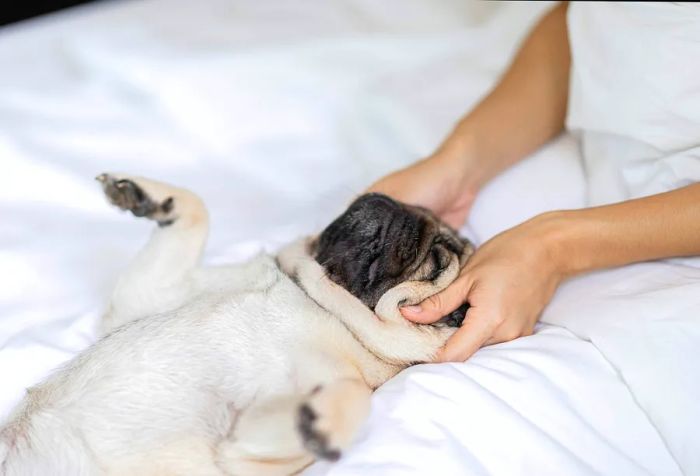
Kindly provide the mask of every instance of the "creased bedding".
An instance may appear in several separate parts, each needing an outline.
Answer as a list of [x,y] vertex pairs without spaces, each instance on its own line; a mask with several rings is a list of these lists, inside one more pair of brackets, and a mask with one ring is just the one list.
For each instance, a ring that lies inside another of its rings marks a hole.
[[[204,261],[211,264],[245,259],[261,249],[273,250],[295,237],[318,230],[373,179],[431,151],[456,118],[484,94],[506,64],[520,38],[547,5],[418,0],[295,2],[149,0],[104,3],[0,30],[0,298],[0,417],[6,414],[27,388],[96,339],[94,328],[115,276],[145,240],[151,226],[108,207],[91,178],[103,171],[127,171],[184,185],[200,194],[210,208],[212,229]],[[380,389],[373,400],[372,416],[355,445],[337,465],[317,464],[308,474],[541,474],[700,474],[697,458],[698,396],[698,289],[697,270],[680,264],[659,263],[589,276],[567,284],[556,297],[536,335],[482,350],[466,364],[419,366],[406,371]],[[545,209],[581,207],[585,202],[584,180],[575,141],[566,135],[489,185],[479,199],[464,232],[478,242]]]

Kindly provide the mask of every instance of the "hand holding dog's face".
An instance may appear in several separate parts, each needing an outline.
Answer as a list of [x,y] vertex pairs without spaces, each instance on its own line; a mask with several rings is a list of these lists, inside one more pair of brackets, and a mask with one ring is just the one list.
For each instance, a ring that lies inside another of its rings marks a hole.
[[[360,197],[338,218],[323,231],[316,242],[313,252],[315,259],[324,269],[330,279],[347,290],[373,310],[386,292],[402,283],[414,282],[419,283],[436,282],[455,260],[461,267],[474,250],[471,243],[459,237],[455,231],[443,223],[428,210],[403,204],[381,194],[367,194]],[[445,317],[445,323],[452,326],[459,326],[466,310],[462,308]]]

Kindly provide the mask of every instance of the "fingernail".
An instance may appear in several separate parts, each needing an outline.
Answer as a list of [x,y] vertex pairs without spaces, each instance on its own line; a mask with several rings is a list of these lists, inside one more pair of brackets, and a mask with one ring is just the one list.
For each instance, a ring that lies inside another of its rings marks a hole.
[[402,307],[402,310],[405,310],[413,314],[417,314],[421,312],[422,312],[422,307],[419,305],[410,305],[412,306],[408,306]]

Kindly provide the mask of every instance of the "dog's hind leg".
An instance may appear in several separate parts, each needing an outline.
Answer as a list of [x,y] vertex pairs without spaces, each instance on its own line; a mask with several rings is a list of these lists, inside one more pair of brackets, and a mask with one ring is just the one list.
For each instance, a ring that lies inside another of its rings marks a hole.
[[106,333],[127,322],[146,316],[174,309],[185,302],[193,290],[189,278],[191,270],[198,264],[208,231],[208,215],[202,200],[190,191],[147,179],[117,174],[101,174],[97,178],[110,202],[123,210],[130,211],[135,217],[143,217],[154,221],[158,224],[149,241],[119,278],[103,321],[103,332]]
[[250,475],[260,476],[296,474],[315,459],[337,460],[353,440],[369,412],[371,390],[362,379],[344,378],[316,388],[306,396],[279,397],[255,405],[243,411],[236,422],[231,435],[219,444],[217,459],[219,466],[226,471],[239,476]]
[[254,404],[240,412],[236,419],[230,434],[219,443],[216,456],[218,466],[228,474],[238,476],[278,476],[296,474],[313,462],[313,456],[304,446],[297,429],[297,412],[303,401],[303,397],[290,395],[277,397]]
[[369,414],[371,390],[362,379],[355,378],[344,378],[323,386],[319,386],[307,396],[302,404],[298,409],[297,420],[297,429],[305,447],[321,459],[334,460],[339,458],[342,450],[346,449],[354,439],[359,429]]

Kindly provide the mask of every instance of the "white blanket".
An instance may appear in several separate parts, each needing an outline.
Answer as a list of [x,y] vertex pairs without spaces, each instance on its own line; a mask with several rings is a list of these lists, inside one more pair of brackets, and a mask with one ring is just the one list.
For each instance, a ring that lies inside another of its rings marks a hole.
[[[210,208],[213,228],[204,261],[218,263],[244,259],[261,249],[273,250],[295,237],[320,229],[374,178],[430,152],[458,116],[488,89],[510,58],[516,43],[545,6],[418,0],[295,2],[153,0],[102,4],[0,30],[0,280],[0,417],[4,416],[30,386],[95,340],[94,326],[116,276],[145,240],[151,226],[109,208],[91,178],[105,170],[126,171],[180,184],[199,192]],[[690,417],[674,424],[667,413],[657,419],[659,393],[646,388],[658,373],[635,367],[613,340],[602,356],[595,346],[562,328],[543,326],[538,335],[482,350],[466,364],[422,366],[406,371],[377,392],[371,417],[355,447],[334,467],[319,463],[309,474],[666,474],[679,474],[679,468],[667,446],[674,437],[691,445],[686,431],[698,422],[685,398],[698,398],[697,387],[680,387],[670,370],[662,382],[671,406]],[[582,206],[583,180],[573,141],[566,137],[492,184],[482,195],[465,232],[479,242],[543,209]],[[571,303],[592,305],[605,324],[606,301],[588,300],[595,285],[570,283],[557,297],[545,320],[565,325],[602,347],[606,326],[578,329],[588,319],[570,311]],[[653,285],[649,300],[618,293],[615,313],[629,317],[654,300]],[[674,310],[694,304],[675,292]],[[683,348],[697,362],[698,345]],[[661,343],[672,347],[678,340],[670,337]]]

